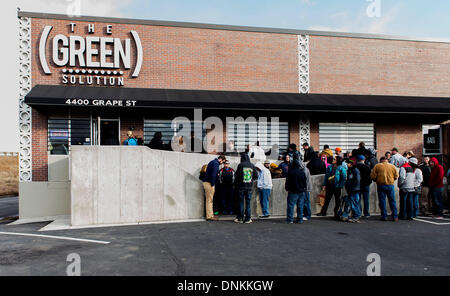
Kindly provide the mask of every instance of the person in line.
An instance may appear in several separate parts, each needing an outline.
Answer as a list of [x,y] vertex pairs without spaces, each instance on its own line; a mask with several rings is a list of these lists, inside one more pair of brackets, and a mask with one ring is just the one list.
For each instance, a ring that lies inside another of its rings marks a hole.
[[255,145],[250,146],[249,149],[248,154],[249,158],[254,159],[258,161],[265,161],[266,157],[264,150],[261,146],[260,148],[260,143],[258,140],[255,144]]
[[285,184],[285,188],[288,193],[287,200],[287,216],[286,223],[290,224],[294,223],[294,208],[297,207],[297,218],[295,222],[302,224],[304,220],[303,219],[303,213],[305,204],[305,200],[307,196],[307,189],[312,188],[310,175],[308,170],[304,164],[301,160],[296,158],[293,162],[292,166],[287,175]]
[[328,169],[328,168],[331,164],[333,160],[333,158],[332,157],[328,157],[327,159],[326,155],[324,155],[320,156],[320,157],[322,161],[325,165],[325,168]]
[[390,151],[387,151],[385,154],[385,156],[388,162],[390,163],[390,160],[392,155]]
[[430,158],[431,157],[426,156],[423,158],[423,162],[419,167],[422,172],[423,177],[423,181],[421,185],[421,190],[419,206],[419,210],[422,216],[426,216],[427,213],[431,213],[432,211],[432,204],[433,204],[430,192],[429,183],[431,173]]
[[[359,170],[360,176],[360,190],[359,194],[360,200],[360,210],[364,209],[364,218],[370,218],[370,188],[372,181],[371,176],[371,170],[369,166],[365,162],[365,157],[362,155],[358,155],[358,161],[355,167]],[[363,209],[362,204],[365,204]]]
[[412,218],[416,218],[419,214],[419,210],[420,206],[419,201],[419,197],[421,193],[421,185],[423,181],[423,175],[421,170],[419,169],[418,162],[417,158],[413,157],[409,159],[409,163],[412,168],[413,168],[415,177],[414,182],[413,205]]
[[381,212],[381,221],[387,221],[386,198],[387,196],[389,203],[392,217],[393,221],[398,222],[398,215],[396,203],[395,196],[394,182],[399,178],[398,172],[395,166],[391,164],[387,161],[386,157],[381,157],[380,163],[376,165],[372,171],[371,176],[372,180],[377,183],[377,192],[379,201],[379,205]]
[[340,157],[336,157],[333,161],[332,165],[327,169],[324,180],[323,187],[326,191],[325,203],[321,210],[321,212],[316,215],[321,216],[326,216],[328,207],[331,200],[334,195],[335,200],[334,215],[335,219],[339,220],[338,210],[340,206],[342,190],[345,184],[347,177],[347,171],[346,167],[342,165],[344,160]]
[[303,161],[306,162],[310,161],[313,158],[314,150],[313,146],[310,146],[309,143],[305,142],[302,146],[305,152],[304,153]]
[[165,150],[165,147],[162,139],[163,137],[162,133],[159,131],[157,132],[155,132],[153,137],[151,141],[149,142],[148,147],[151,149],[161,150]]
[[357,148],[356,151],[352,156],[357,157],[360,155],[362,155],[366,157],[370,154],[369,150],[365,147],[365,143],[364,142],[360,142],[358,146],[358,150]]
[[272,178],[273,179],[282,178],[282,169],[278,167],[278,165],[274,163],[271,163],[270,166],[270,170]]
[[412,158],[416,158],[416,157],[413,151],[410,151],[406,152],[406,158],[408,159]]
[[443,219],[443,192],[444,186],[443,182],[444,174],[444,170],[442,166],[438,162],[437,158],[433,157],[430,161],[430,165],[432,169],[430,176],[429,183],[431,194],[432,195],[434,208],[433,209],[433,218],[438,219]]
[[278,167],[282,170],[282,178],[286,178],[287,175],[289,170],[291,157],[290,158],[289,154],[288,154],[284,156],[284,161],[281,163],[280,163]]
[[300,153],[297,149],[297,145],[293,143],[289,144],[287,151],[283,153],[283,159],[288,155],[289,155],[291,162],[297,155],[300,160]]
[[[360,172],[355,165],[355,161],[351,158],[348,162],[347,181],[346,179],[345,187],[348,195],[344,197],[344,210],[340,218],[341,221],[348,222],[359,223],[360,216],[361,216],[359,195],[361,179]],[[351,210],[353,214],[351,219],[349,219],[350,211]]]
[[213,207],[213,199],[215,191],[215,186],[218,178],[218,174],[220,165],[226,161],[226,157],[224,155],[220,155],[219,157],[209,162],[207,166],[206,171],[203,178],[203,186],[205,191],[206,199],[205,205],[206,211],[206,219],[209,221],[216,221],[219,219],[214,216]]
[[322,155],[326,155],[328,157],[332,157],[334,156],[333,152],[329,147],[329,145],[324,145],[323,150],[319,155],[321,156]]
[[450,177],[450,168],[447,172],[446,176],[447,180],[447,202],[448,206],[447,208],[448,210],[446,214],[450,214],[450,183],[449,185]]
[[248,154],[244,152],[241,156],[241,161],[237,168],[235,176],[235,187],[238,192],[239,200],[239,210],[236,218],[233,222],[240,223],[245,223],[247,224],[252,223],[251,216],[251,203],[253,183],[258,180],[258,173],[255,166],[251,162]]
[[392,164],[398,168],[401,168],[407,161],[407,159],[398,153],[398,148],[394,147],[392,150],[391,159],[390,157],[389,163]]
[[308,164],[307,163],[307,167],[309,170],[311,175],[318,175],[325,174],[326,169],[326,165],[325,164],[319,157],[317,152],[313,152],[313,153]]
[[272,189],[272,179],[271,174],[269,169],[270,161],[266,160],[263,165],[259,162],[255,165],[258,170],[258,176],[257,187],[259,192],[259,196],[262,212],[262,216],[259,218],[270,218],[269,205],[269,199]]
[[343,158],[345,158],[345,154],[342,149],[343,148],[338,147],[336,148],[335,149],[335,156],[339,156]]
[[367,149],[369,153],[368,155],[367,155],[365,163],[371,168],[369,169],[373,169],[376,164],[378,164],[377,153],[377,151],[373,148],[369,148]]
[[413,201],[415,190],[414,186],[415,182],[415,176],[414,169],[410,166],[409,162],[405,162],[407,163],[403,164],[399,171],[398,186],[399,188],[400,202],[399,219],[404,220],[411,220],[413,217]]
[[233,205],[234,189],[235,171],[230,167],[230,163],[227,159],[224,163],[224,168],[220,169],[218,178],[220,186],[220,198],[221,204],[222,214],[227,215],[233,215]]
[[127,138],[128,139],[124,140],[123,145],[133,146],[137,146],[138,143],[136,139],[133,134],[132,130],[129,130],[127,133]]

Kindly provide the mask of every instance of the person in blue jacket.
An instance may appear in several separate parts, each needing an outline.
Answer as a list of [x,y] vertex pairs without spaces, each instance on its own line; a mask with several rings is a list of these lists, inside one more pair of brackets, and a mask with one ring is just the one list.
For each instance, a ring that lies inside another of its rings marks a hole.
[[224,155],[220,155],[219,157],[209,162],[206,169],[204,176],[202,176],[203,186],[205,191],[206,199],[205,205],[206,211],[206,221],[216,221],[219,219],[214,216],[213,207],[213,199],[215,191],[215,185],[218,180],[218,176],[220,165],[226,161],[226,157]]
[[[361,214],[360,201],[359,203],[360,195],[359,197],[361,177],[359,169],[355,166],[355,159],[350,159],[347,163],[348,167],[347,174],[347,178],[345,186],[348,195],[344,197],[344,209],[341,218],[342,221],[347,222],[359,223],[359,221]],[[353,218],[349,219],[350,211],[354,212],[353,213],[352,217]]]
[[322,188],[326,190],[326,194],[325,203],[321,210],[317,215],[320,216],[326,216],[328,207],[331,200],[334,195],[335,198],[334,217],[338,220],[340,219],[338,213],[339,208],[341,201],[342,188],[344,187],[347,179],[347,168],[343,164],[343,157],[337,156],[332,163],[326,170],[325,176]]
[[127,133],[127,138],[123,143],[123,145],[136,146],[138,145],[138,143],[136,139],[133,135],[133,133],[130,129]]

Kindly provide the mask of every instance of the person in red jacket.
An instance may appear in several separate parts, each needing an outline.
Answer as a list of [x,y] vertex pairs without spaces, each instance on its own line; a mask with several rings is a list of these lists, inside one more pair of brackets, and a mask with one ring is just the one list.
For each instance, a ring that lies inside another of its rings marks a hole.
[[434,204],[433,213],[434,214],[433,218],[439,219],[443,219],[443,193],[444,183],[443,185],[444,169],[439,163],[437,159],[433,157],[430,161],[430,165],[432,169],[429,181],[429,185]]

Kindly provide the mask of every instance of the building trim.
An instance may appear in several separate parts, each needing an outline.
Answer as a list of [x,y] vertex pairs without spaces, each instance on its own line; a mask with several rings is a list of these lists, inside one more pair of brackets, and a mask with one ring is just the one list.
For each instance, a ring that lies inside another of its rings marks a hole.
[[31,41],[31,23],[32,19],[28,17],[21,17],[19,20],[19,182],[32,182],[32,112],[31,107],[25,103],[25,97],[31,90],[31,85],[32,73],[31,69],[32,65],[31,61],[32,57]]
[[283,34],[302,35],[337,37],[351,38],[374,39],[401,41],[428,42],[439,43],[450,43],[450,39],[444,38],[428,38],[376,34],[324,31],[288,29],[263,27],[241,26],[186,22],[136,19],[87,16],[73,17],[63,14],[55,14],[20,11],[18,13],[18,18],[23,17],[45,19],[50,19],[76,21],[98,22],[126,24],[145,25],[191,28],[236,31]]

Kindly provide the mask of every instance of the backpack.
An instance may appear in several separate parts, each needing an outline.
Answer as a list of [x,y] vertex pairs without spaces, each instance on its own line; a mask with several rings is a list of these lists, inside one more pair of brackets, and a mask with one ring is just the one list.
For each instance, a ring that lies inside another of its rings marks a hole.
[[206,175],[207,166],[209,165],[206,164],[204,165],[203,165],[200,171],[199,178],[202,181],[204,181],[204,179]]

